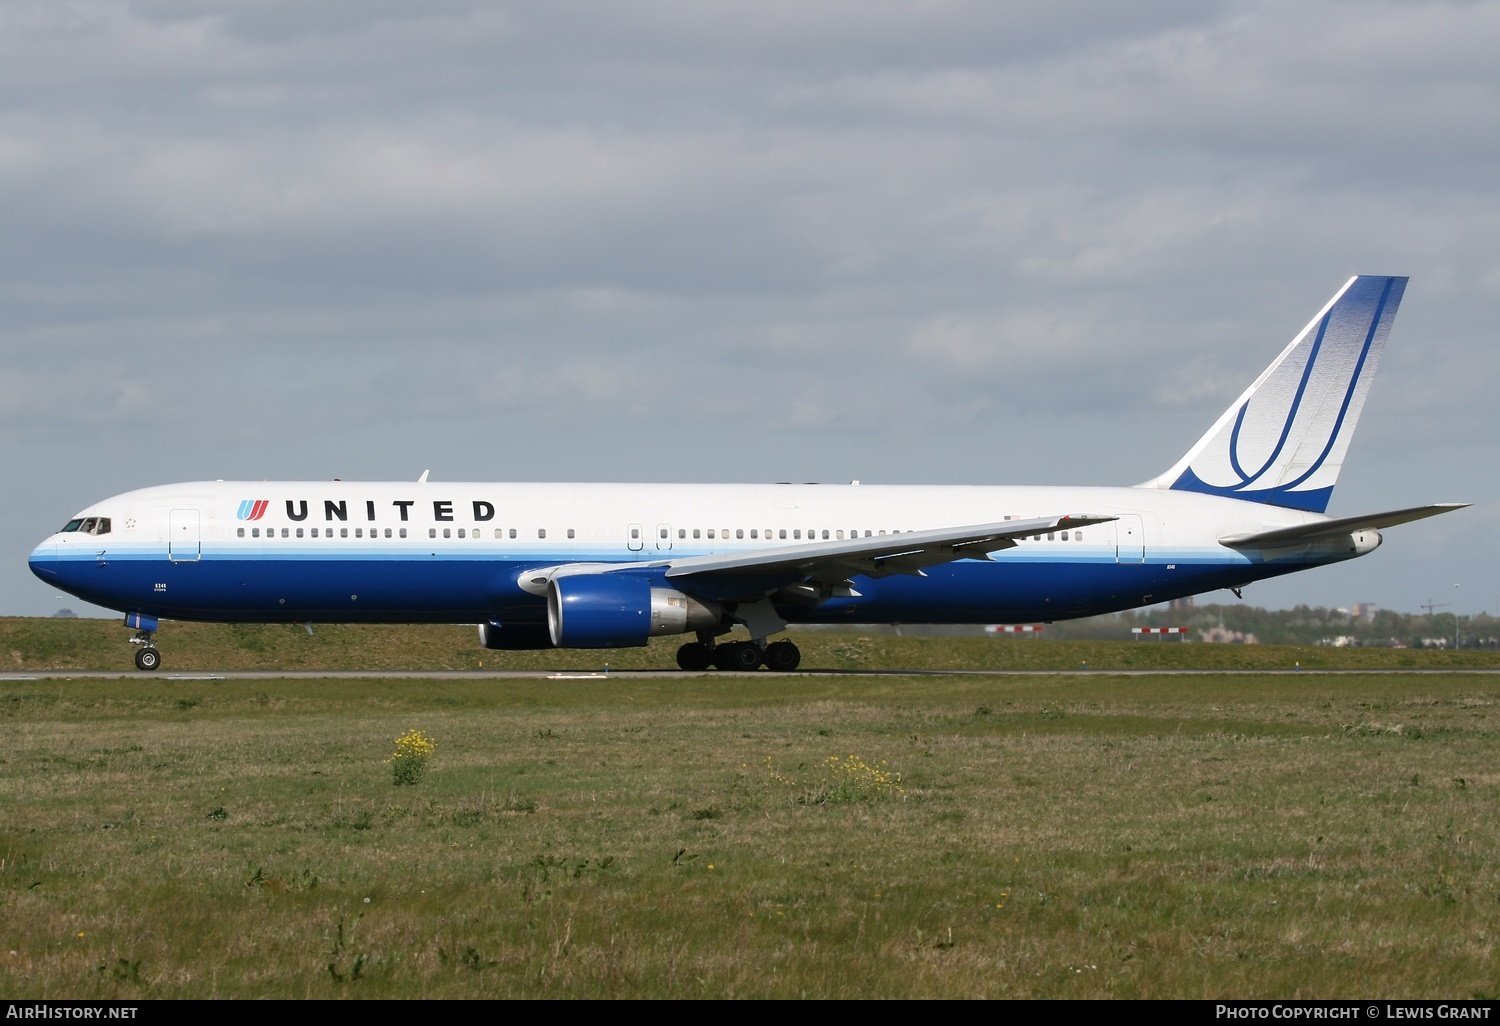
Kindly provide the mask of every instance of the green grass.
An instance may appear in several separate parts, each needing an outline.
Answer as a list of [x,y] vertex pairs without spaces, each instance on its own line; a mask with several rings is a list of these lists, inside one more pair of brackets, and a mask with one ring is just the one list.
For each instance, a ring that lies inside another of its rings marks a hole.
[[[1099,641],[1020,638],[865,635],[835,631],[794,631],[792,636],[803,650],[803,669],[870,670],[906,669],[1027,670],[1113,669],[1431,669],[1500,668],[1500,652],[1492,650],[1439,650],[1294,646],[1185,644],[1177,641]],[[644,648],[597,651],[486,651],[471,626],[411,626],[317,625],[311,635],[299,625],[222,625],[168,622],[158,636],[165,672],[268,670],[443,670],[522,669],[571,670],[674,668],[680,637],[659,638]],[[40,670],[133,670],[129,632],[113,620],[0,618],[0,673]]]
[[[651,677],[437,681],[0,681],[0,991],[12,997],[1026,997],[1468,997],[1500,991],[1497,726],[1500,683],[1476,676],[1130,677],[1105,674],[1058,677]],[[420,785],[392,785],[394,739],[416,728],[438,745]],[[900,790],[826,787],[826,760],[853,756],[900,776]]]

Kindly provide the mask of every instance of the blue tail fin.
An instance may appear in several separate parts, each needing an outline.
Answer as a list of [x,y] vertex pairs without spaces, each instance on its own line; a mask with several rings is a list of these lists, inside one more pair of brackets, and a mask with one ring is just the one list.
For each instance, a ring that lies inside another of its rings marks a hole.
[[1175,466],[1143,487],[1194,491],[1321,513],[1325,511],[1407,281],[1406,277],[1354,276]]

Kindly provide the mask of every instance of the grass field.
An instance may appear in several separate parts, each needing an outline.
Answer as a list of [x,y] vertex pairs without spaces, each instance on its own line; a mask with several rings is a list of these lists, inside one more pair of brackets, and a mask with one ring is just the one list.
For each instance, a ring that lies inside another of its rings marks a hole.
[[[0,681],[0,991],[11,997],[786,997],[1090,997],[1493,996],[1500,991],[1497,724],[1500,681],[1476,675],[1123,676],[1103,674],[1025,677],[726,677],[640,674],[607,680],[339,681]],[[390,761],[398,735],[415,728],[437,743],[420,783],[396,787]]]
[[[803,650],[803,669],[861,670],[940,669],[986,670],[1167,669],[1447,669],[1500,667],[1500,652],[1493,650],[1440,650],[1293,646],[1184,644],[1178,641],[1096,641],[1023,638],[866,635],[836,631],[794,631],[791,635]],[[655,638],[648,647],[605,651],[558,650],[503,652],[483,650],[472,626],[407,626],[317,625],[311,634],[299,625],[221,625],[169,622],[159,636],[164,673],[212,671],[415,670],[540,669],[552,670],[673,669],[680,637]],[[106,670],[134,672],[128,631],[115,620],[0,618],[0,673],[48,670]]]

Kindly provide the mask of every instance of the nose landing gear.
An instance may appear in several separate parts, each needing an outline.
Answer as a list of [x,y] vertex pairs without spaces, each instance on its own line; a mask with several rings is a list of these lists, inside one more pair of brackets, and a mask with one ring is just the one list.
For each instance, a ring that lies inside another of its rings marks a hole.
[[159,623],[156,617],[137,613],[131,613],[126,616],[125,623],[127,627],[135,628],[135,632],[129,640],[130,644],[139,646],[135,656],[135,664],[139,670],[149,672],[159,669],[161,661],[160,651],[154,646],[154,636]]

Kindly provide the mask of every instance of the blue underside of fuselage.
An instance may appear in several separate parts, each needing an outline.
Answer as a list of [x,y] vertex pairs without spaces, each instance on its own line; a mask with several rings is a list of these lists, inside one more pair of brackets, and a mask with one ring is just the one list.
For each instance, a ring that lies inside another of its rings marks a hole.
[[[116,557],[103,564],[90,560],[64,560],[34,566],[48,583],[99,606],[171,619],[230,622],[499,623],[521,624],[546,622],[546,600],[519,589],[518,574],[543,563],[464,559],[348,559],[332,560],[207,558],[190,562]],[[1058,620],[1099,614],[1248,583],[1307,568],[1304,562],[1193,561],[1125,563],[1103,560],[1070,561],[1005,559],[993,562],[962,561],[929,568],[924,576],[854,577],[855,597],[828,599],[816,605],[779,605],[783,617],[791,623],[1011,623]],[[664,580],[664,569],[625,565],[610,569],[649,576],[657,583],[709,598],[733,599],[734,578],[698,581]]]

